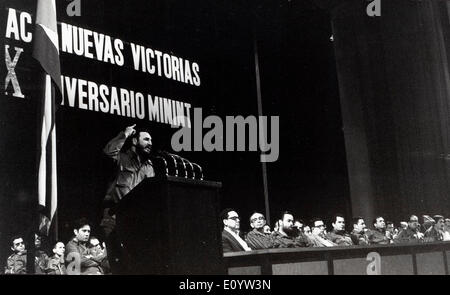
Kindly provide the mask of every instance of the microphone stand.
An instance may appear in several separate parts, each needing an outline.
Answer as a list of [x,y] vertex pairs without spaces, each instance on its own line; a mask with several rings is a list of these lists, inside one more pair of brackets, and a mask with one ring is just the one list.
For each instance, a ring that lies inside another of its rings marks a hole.
[[[190,166],[191,172],[191,179],[194,179],[194,170],[193,166],[191,162],[184,158],[181,159]],[[186,174],[187,176],[187,173]]]
[[203,180],[203,174],[201,166],[195,163],[191,163],[196,167],[197,167],[200,173],[200,180]]
[[163,157],[159,156],[157,156],[156,159],[159,159],[163,162],[165,171],[165,175],[168,175],[169,174],[168,165],[167,167],[167,162]]

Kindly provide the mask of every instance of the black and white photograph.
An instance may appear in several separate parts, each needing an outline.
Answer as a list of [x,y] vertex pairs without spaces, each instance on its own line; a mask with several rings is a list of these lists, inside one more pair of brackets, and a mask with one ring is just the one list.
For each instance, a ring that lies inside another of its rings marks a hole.
[[[185,276],[172,283],[179,292],[216,293],[247,290],[273,291],[272,276],[324,275],[450,275],[450,1],[444,0],[145,0],[0,0],[0,114],[0,278],[21,275],[144,275]],[[200,280],[198,276],[211,276],[211,281]]]

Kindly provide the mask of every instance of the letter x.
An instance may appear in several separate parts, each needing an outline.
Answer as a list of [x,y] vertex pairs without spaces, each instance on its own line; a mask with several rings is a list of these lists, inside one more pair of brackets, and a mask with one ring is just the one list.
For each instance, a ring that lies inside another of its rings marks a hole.
[[16,52],[13,60],[11,63],[11,58],[9,52],[9,45],[5,45],[5,62],[8,72],[5,81],[5,92],[10,82],[12,83],[14,90],[13,96],[17,97],[24,98],[24,96],[21,91],[21,90],[15,71],[15,67],[17,63],[21,53],[24,52],[22,48],[15,47]]

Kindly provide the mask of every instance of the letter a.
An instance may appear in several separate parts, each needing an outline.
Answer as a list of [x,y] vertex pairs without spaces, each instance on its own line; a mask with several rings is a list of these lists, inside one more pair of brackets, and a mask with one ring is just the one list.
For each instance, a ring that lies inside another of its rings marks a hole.
[[368,275],[381,275],[381,256],[376,252],[369,252],[366,259],[367,261],[371,261],[368,265],[366,269],[367,276]]
[[180,282],[179,290],[180,289],[181,290],[185,290],[186,288],[185,283],[184,282]]
[[368,16],[372,17],[377,16],[381,16],[381,0],[373,0],[372,2],[368,4],[367,9],[366,11]]
[[[186,127],[182,127],[182,128],[175,132],[172,136],[171,141],[171,145],[172,149],[176,152],[183,151],[191,151],[191,129]],[[174,124],[173,126],[172,124],[172,128],[175,128]]]
[[66,11],[68,16],[81,16],[81,0],[73,0],[67,7]]

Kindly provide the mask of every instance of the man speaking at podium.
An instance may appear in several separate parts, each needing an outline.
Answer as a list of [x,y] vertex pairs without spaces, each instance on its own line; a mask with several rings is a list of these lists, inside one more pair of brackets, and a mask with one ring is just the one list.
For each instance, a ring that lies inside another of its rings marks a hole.
[[114,253],[120,253],[120,243],[117,239],[114,232],[115,224],[115,209],[120,200],[144,179],[155,176],[153,165],[150,159],[150,153],[152,149],[152,139],[149,132],[144,129],[135,130],[136,124],[127,127],[107,143],[103,151],[105,155],[113,160],[115,164],[115,176],[105,196],[103,218],[100,225],[104,231],[106,240],[109,245],[108,254],[115,257],[110,257],[110,261],[111,267],[120,260],[120,255],[114,255]]

